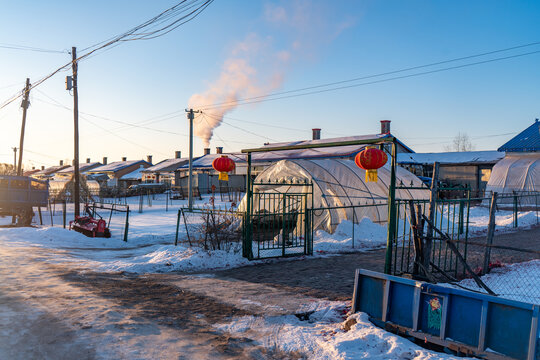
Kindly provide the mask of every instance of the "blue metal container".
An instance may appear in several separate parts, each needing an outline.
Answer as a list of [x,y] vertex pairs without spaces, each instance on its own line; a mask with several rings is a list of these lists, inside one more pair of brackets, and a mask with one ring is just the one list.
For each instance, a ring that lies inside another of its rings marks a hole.
[[540,309],[539,305],[510,300],[460,289],[416,281],[366,270],[357,269],[353,298],[353,312],[361,311],[367,313],[375,324],[388,330],[421,339],[466,354],[489,359],[525,359],[529,360],[540,359],[539,332],[538,324]]

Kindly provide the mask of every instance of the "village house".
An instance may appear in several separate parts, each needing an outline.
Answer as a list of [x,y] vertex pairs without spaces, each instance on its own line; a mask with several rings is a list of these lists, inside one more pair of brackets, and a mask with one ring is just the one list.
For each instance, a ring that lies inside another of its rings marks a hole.
[[181,167],[189,162],[189,158],[181,158],[181,151],[175,151],[175,158],[171,159],[167,159],[160,162],[156,164],[141,171],[142,175],[142,183],[161,183],[165,184],[169,187],[175,185],[175,171]]
[[470,151],[468,152],[419,153],[400,153],[397,157],[397,161],[400,166],[429,182],[433,173],[433,166],[435,162],[439,162],[439,181],[449,186],[459,186],[466,187],[470,190],[472,197],[483,196],[486,187],[491,175],[492,169],[496,163],[504,157],[504,153],[497,151]]
[[[137,170],[142,169],[140,170],[153,166],[150,162],[143,160],[128,160],[124,156],[121,161],[118,161],[107,164],[107,158],[103,157],[103,165],[95,168],[87,172],[88,178],[99,181],[109,187],[122,188],[126,188],[134,182],[131,178],[122,180],[122,176],[132,173]],[[142,176],[135,182],[140,182]],[[147,159],[151,161],[151,158]]]

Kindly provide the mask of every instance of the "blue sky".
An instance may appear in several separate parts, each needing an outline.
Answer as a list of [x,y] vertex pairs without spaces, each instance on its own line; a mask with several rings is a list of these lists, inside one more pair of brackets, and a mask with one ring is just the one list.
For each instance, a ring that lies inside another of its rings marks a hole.
[[[240,98],[295,89],[391,71],[540,41],[540,2],[524,1],[235,1],[215,0],[199,17],[174,31],[155,40],[127,42],[81,62],[79,66],[79,105],[81,113],[81,158],[119,160],[122,155],[134,160],[152,154],[155,161],[173,156],[175,150],[188,151],[188,125],[183,109],[188,106],[191,97],[219,87],[218,95],[231,91]],[[527,56],[437,73],[311,95],[235,107],[225,113],[224,123],[217,127],[210,142],[210,147],[223,146],[227,152],[257,146],[268,141],[284,141],[310,138],[312,127],[321,127],[323,137],[376,133],[381,119],[392,119],[392,132],[417,152],[443,151],[458,132],[465,132],[472,138],[477,150],[494,150],[539,117],[540,53]],[[0,44],[15,44],[63,51],[77,45],[80,55],[82,49],[129,29],[173,5],[177,1],[103,1],[83,2],[61,1],[19,1],[4,4],[0,17]],[[70,73],[63,71],[32,91],[27,123],[25,162],[27,166],[54,165],[61,159],[72,159],[72,113],[58,105],[71,108],[73,99],[64,88],[64,77]],[[29,52],[0,48],[0,103],[22,89],[26,77],[36,80],[69,61],[70,54]],[[18,146],[21,112],[18,101],[0,110],[0,162],[12,162],[11,147]],[[416,71],[422,71],[540,50],[540,44],[511,51]],[[123,125],[117,122],[140,123],[156,117],[143,128]],[[195,154],[202,154],[204,142],[196,138]]]

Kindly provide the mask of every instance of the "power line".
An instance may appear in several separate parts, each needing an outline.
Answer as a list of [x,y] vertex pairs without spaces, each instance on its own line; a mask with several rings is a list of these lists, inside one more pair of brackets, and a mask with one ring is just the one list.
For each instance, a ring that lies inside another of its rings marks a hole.
[[0,43],[0,48],[8,49],[12,50],[16,50],[29,51],[47,53],[59,53],[64,54],[69,52],[66,50],[55,50],[40,48],[21,45],[12,44]]
[[[55,70],[51,73],[33,83],[29,90],[31,90],[58,73],[71,67],[72,63],[80,61],[87,58],[98,51],[109,47],[124,41],[147,40],[162,36],[195,18],[211,4],[215,0],[208,0],[204,1],[196,0],[184,0],[147,21],[131,29],[124,33],[110,39],[110,40],[99,43],[96,45],[103,44],[86,53]],[[175,20],[160,28],[149,33],[137,32],[146,28],[150,28],[157,23],[162,23],[172,18]],[[0,109],[4,108],[22,96],[20,94],[5,101],[0,105]],[[85,49],[86,50],[95,46],[93,46]]]
[[[357,78],[303,88],[276,93],[271,93],[259,96],[212,104],[202,106],[198,109],[206,110],[236,105],[236,106],[285,99],[316,94],[368,85],[402,79],[430,74],[457,69],[504,60],[536,54],[540,52],[540,50],[501,57],[459,65],[422,72],[377,80],[356,84],[347,85],[295,94],[281,96],[280,95],[303,91],[311,89],[326,87],[342,83],[353,82],[364,79],[383,76],[389,74],[410,71],[410,69],[415,69],[433,66],[433,64],[441,64],[460,60],[462,58],[436,63],[430,64],[399,70]],[[464,58],[483,56],[483,54],[469,56]],[[506,49],[489,52],[491,53],[506,51]],[[539,43],[520,46],[531,46]]]

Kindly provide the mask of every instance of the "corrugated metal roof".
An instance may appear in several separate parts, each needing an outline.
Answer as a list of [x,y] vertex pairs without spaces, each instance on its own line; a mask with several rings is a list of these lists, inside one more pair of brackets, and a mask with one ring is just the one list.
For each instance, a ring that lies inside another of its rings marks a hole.
[[111,163],[106,165],[100,166],[95,168],[90,171],[91,173],[108,172],[116,172],[131,166],[135,164],[143,163],[145,164],[152,165],[151,164],[143,160],[131,160],[129,161],[119,161]]
[[[153,166],[146,168],[143,172],[153,173],[154,172],[172,172],[189,162],[189,158],[173,158],[175,159],[170,159],[164,160]],[[198,159],[198,157],[197,156],[194,160]]]
[[515,152],[540,152],[540,123],[537,118],[533,124],[510,140],[499,148],[498,151]]
[[432,153],[399,153],[397,156],[397,160],[398,164],[422,164],[420,165],[433,164],[434,162],[438,162],[441,164],[493,164],[505,157],[505,152],[493,151],[470,151],[468,152],[454,152]]
[[36,176],[40,176],[42,175],[47,176],[55,173],[59,171],[68,167],[70,166],[68,165],[56,165],[58,166],[53,166],[39,171],[34,173],[33,175]]
[[[81,173],[87,171],[102,165],[101,163],[97,162],[92,162],[90,163],[81,163],[79,166],[79,170]],[[72,166],[69,167],[62,170],[58,171],[58,173],[73,173],[74,171],[74,167]]]

